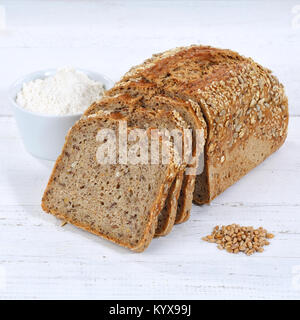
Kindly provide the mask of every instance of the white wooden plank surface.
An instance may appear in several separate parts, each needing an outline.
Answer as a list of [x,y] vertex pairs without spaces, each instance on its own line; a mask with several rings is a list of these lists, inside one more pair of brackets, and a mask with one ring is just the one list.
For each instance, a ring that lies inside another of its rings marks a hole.
[[[0,241],[0,299],[31,298],[153,298],[230,299],[234,298],[255,299],[300,299],[300,100],[299,85],[300,63],[300,28],[291,27],[294,16],[291,11],[298,1],[243,1],[217,1],[213,2],[191,1],[154,1],[106,2],[84,1],[0,1],[6,12],[6,29],[0,31]],[[193,206],[191,219],[186,223],[175,227],[172,233],[167,237],[154,240],[146,252],[139,254],[132,253],[69,225],[62,228],[58,220],[42,212],[39,203],[53,163],[35,159],[24,150],[6,99],[7,86],[20,75],[40,69],[68,64],[102,72],[116,80],[132,65],[141,61],[152,53],[176,46],[191,43],[201,43],[233,48],[273,69],[287,88],[292,115],[286,144],[275,154],[207,206]],[[233,255],[217,250],[215,246],[201,241],[201,237],[209,233],[215,224],[228,224],[233,222],[245,225],[263,226],[276,235],[264,253],[251,256]]]

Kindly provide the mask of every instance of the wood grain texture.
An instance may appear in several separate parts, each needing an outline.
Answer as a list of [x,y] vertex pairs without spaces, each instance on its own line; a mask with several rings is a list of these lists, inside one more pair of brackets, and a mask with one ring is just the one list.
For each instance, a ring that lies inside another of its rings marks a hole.
[[[6,10],[6,30],[0,30],[0,195],[0,299],[98,298],[159,299],[167,298],[200,299],[231,299],[235,298],[254,299],[300,299],[300,102],[299,80],[300,68],[300,29],[292,28],[292,8],[297,2],[273,2],[271,9],[268,3],[248,1],[185,2],[177,1],[146,2],[42,1],[1,1]],[[50,67],[73,65],[101,72],[116,80],[133,65],[155,52],[190,43],[201,43],[234,49],[273,69],[287,88],[292,116],[290,122],[288,139],[283,147],[240,181],[214,200],[211,205],[193,206],[190,220],[182,225],[177,225],[168,237],[155,239],[143,254],[133,253],[69,225],[61,228],[60,221],[42,212],[40,205],[41,196],[48,179],[53,163],[34,158],[25,151],[6,99],[6,92],[10,83],[22,74]],[[233,255],[218,250],[216,246],[202,241],[201,237],[210,233],[215,224],[238,223],[244,225],[263,226],[276,235],[264,253],[251,256]]]

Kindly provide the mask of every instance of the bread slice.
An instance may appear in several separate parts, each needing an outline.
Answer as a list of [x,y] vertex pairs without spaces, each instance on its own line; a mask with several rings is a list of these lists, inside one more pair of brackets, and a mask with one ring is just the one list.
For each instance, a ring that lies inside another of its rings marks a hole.
[[141,83],[140,87],[146,85],[159,87],[158,93],[188,101],[193,101],[199,105],[207,123],[208,135],[205,148],[205,162],[203,174],[197,176],[194,197],[194,201],[199,204],[208,203],[274,152],[283,144],[287,136],[288,118],[288,101],[282,85],[271,71],[259,65],[250,58],[244,57],[233,51],[203,46],[192,45],[194,46],[178,48],[156,55],[130,70],[115,87],[119,88],[132,83]]
[[155,237],[161,236],[165,236],[170,233],[176,220],[177,215],[178,201],[182,185],[184,173],[184,170],[180,170],[173,182],[171,187],[163,209],[161,213],[159,214],[158,219],[157,227],[155,233]]
[[[99,157],[103,156],[103,149],[98,148],[109,142],[111,147],[116,145],[113,140],[99,138],[99,132],[107,128],[109,134],[114,133],[118,142],[120,137],[118,130],[121,120],[129,123],[128,118],[116,114],[112,116],[95,116],[79,120],[69,131],[61,154],[57,160],[42,200],[42,207],[45,211],[79,227],[133,250],[139,252],[143,251],[150,243],[154,235],[157,223],[157,217],[163,206],[170,187],[179,171],[181,165],[174,160],[176,151],[172,145],[164,140],[160,140],[160,146],[166,146],[171,149],[170,161],[163,164],[161,160],[158,164],[137,164],[99,163]],[[132,150],[136,143],[128,140],[128,150]],[[120,146],[117,145],[116,157],[120,156]],[[129,136],[136,128],[128,127]],[[147,135],[150,139],[151,129],[147,129]],[[146,155],[149,161],[150,151]],[[143,155],[141,151],[137,156],[141,157]]]
[[[176,215],[176,223],[180,223],[188,219],[192,203],[195,184],[198,157],[203,151],[203,147],[205,142],[206,130],[206,125],[201,113],[200,107],[191,101],[183,101],[179,99],[171,99],[159,94],[159,88],[152,84],[141,81],[131,82],[122,83],[107,92],[107,96],[115,96],[117,97],[125,93],[126,94],[137,98],[137,101],[144,104],[144,107],[150,109],[155,110],[159,108],[170,111],[171,110],[175,110],[185,121],[193,132],[193,147],[192,151],[193,159],[188,165],[187,170],[183,178],[181,192],[178,201],[178,207]],[[92,104],[90,108],[87,109],[86,114],[92,114],[103,107],[105,99],[103,99],[100,107],[99,103]]]
[[[183,129],[188,129],[188,125],[175,110],[171,111],[166,111],[159,109],[156,105],[158,101],[158,98],[144,100],[142,97],[134,98],[127,94],[123,94],[116,97],[108,97],[99,101],[98,103],[94,103],[85,113],[84,116],[87,116],[95,114],[111,114],[117,112],[125,116],[130,120],[128,125],[145,129],[150,127],[154,127],[158,129],[167,129],[170,131],[177,128],[178,126]],[[164,207],[158,218],[158,225],[155,234],[157,236],[163,236],[168,234],[171,230],[176,219],[178,200],[183,180],[183,172],[185,168],[185,165],[183,165],[171,188]],[[155,106],[155,111],[150,107],[148,106]],[[192,195],[192,190],[190,194]]]

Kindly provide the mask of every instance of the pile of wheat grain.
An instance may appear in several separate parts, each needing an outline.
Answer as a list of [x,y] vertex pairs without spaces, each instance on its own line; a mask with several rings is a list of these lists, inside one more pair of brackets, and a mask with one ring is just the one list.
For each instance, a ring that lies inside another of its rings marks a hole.
[[224,249],[230,253],[237,253],[242,252],[247,255],[251,255],[256,252],[264,252],[263,246],[271,244],[267,241],[275,236],[263,228],[261,227],[255,229],[251,226],[246,227],[235,224],[225,226],[216,226],[211,234],[201,239],[218,245],[218,249],[222,250]]

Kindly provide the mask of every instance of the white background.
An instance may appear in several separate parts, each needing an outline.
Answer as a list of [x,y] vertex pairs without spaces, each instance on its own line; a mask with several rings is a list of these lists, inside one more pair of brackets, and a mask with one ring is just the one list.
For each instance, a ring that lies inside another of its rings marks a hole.
[[[300,299],[300,41],[300,1],[69,1],[0,1],[0,84],[0,294],[1,299],[70,298],[128,298],[236,299]],[[288,139],[281,149],[209,205],[193,207],[191,219],[186,223],[176,226],[168,237],[155,239],[145,253],[136,254],[69,225],[60,228],[60,221],[41,211],[40,200],[53,163],[32,158],[24,149],[6,98],[7,87],[17,78],[24,74],[41,69],[70,65],[104,73],[115,81],[131,67],[156,52],[194,43],[233,49],[272,69],[284,84],[289,98],[291,114]],[[251,256],[233,255],[217,250],[215,245],[202,242],[201,237],[209,233],[216,224],[239,223],[243,225],[263,226],[276,235],[264,253]]]

